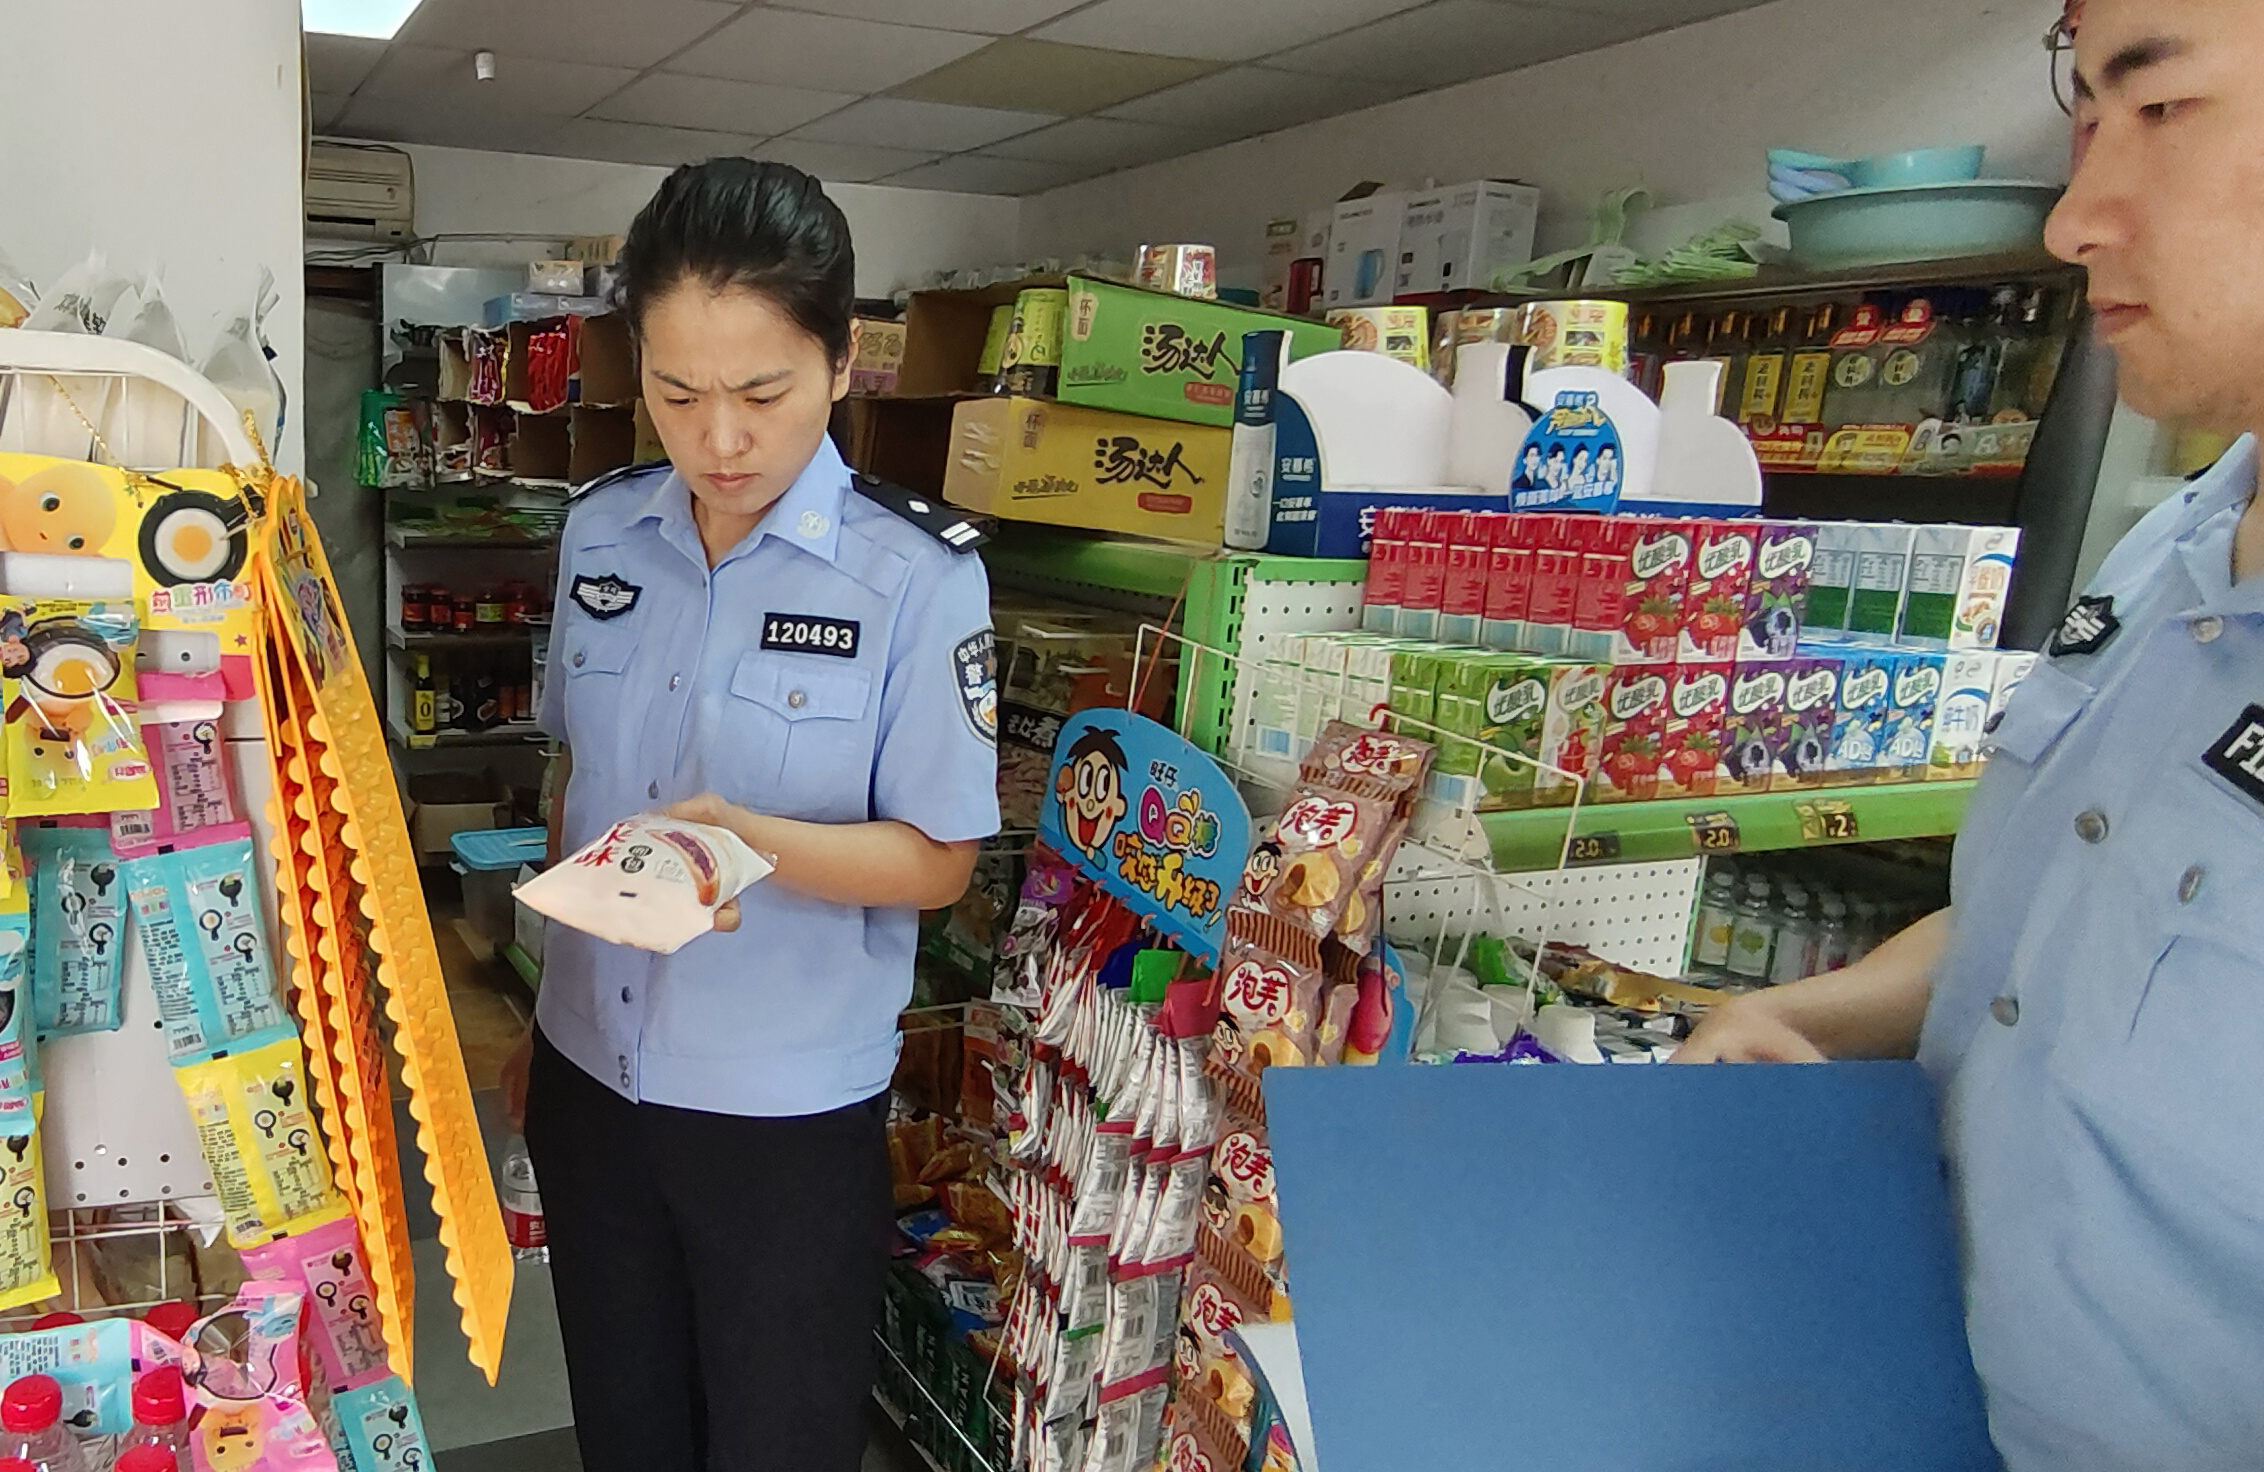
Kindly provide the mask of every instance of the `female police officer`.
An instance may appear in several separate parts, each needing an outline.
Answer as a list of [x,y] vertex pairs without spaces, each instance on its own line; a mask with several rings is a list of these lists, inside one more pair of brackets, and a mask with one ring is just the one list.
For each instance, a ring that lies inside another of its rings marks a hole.
[[901,1010],[910,992],[917,909],[949,903],[965,888],[978,840],[997,829],[988,588],[967,527],[921,502],[853,477],[826,436],[831,405],[847,392],[854,268],[847,222],[814,180],[790,167],[731,158],[676,170],[636,220],[621,254],[622,293],[640,353],[644,397],[671,463],[595,485],[573,511],[565,536],[542,726],[570,749],[559,838],[571,852],[621,817],[656,808],[732,827],[778,866],[703,938],[670,957],[614,946],[561,926],[552,928],[525,1093],[526,1132],[540,1178],[582,1462],[594,1472],[692,1472],[696,1468],[849,1472],[859,1464],[892,1202],[882,1126]]

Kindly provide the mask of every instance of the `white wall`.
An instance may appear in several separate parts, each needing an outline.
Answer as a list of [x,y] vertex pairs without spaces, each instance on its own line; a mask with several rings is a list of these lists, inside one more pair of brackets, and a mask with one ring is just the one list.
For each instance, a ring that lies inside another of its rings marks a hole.
[[[569,235],[622,233],[669,171],[655,167],[411,145],[417,188],[417,232],[424,236],[479,232]],[[1021,201],[1009,198],[831,182],[824,187],[849,219],[856,246],[859,295],[879,298],[933,270],[1015,260]],[[445,242],[434,260],[441,264],[509,263],[529,259],[524,247]]]
[[1543,188],[1542,252],[1584,244],[1596,197],[1607,187],[1645,182],[1671,211],[1630,234],[1639,249],[1664,249],[1734,214],[1768,225],[1764,152],[1773,145],[1850,156],[1964,141],[1990,145],[1989,175],[2064,180],[2067,163],[2067,127],[2051,98],[2041,37],[2061,8],[2056,0],[1781,0],[1757,9],[1061,189],[1023,201],[1023,254],[1032,256],[1127,248],[1143,238],[1215,242],[1229,279],[1250,282],[1266,221],[1316,208],[1365,178],[1402,186],[1490,177],[1519,178]]
[[248,308],[260,266],[273,270],[281,300],[266,324],[292,411],[276,463],[293,471],[302,465],[302,90],[298,0],[43,0],[4,5],[11,62],[0,92],[0,249],[43,288],[97,247],[130,274],[158,268],[192,355],[200,358],[225,320]]

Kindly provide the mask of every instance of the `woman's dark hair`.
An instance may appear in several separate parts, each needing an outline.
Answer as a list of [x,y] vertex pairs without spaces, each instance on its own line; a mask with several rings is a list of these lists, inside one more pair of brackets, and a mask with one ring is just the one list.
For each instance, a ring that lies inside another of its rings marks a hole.
[[760,293],[823,345],[836,367],[849,358],[855,283],[854,253],[848,222],[814,177],[783,163],[726,157],[674,169],[631,225],[619,258],[619,293],[633,328],[640,336],[646,308],[689,278],[717,291],[736,286]]

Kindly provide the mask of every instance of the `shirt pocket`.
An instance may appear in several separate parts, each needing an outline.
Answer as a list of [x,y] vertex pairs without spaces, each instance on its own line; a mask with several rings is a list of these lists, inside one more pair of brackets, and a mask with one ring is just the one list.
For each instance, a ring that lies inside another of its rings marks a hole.
[[2037,767],[2089,706],[2096,689],[2048,662],[2040,662],[2015,692],[2000,722],[1982,746],[1993,757],[2004,756],[2031,767]]
[[751,739],[741,744],[736,773],[749,789],[742,801],[765,813],[814,821],[839,822],[862,821],[869,817],[874,748],[870,710],[874,698],[872,673],[865,668],[781,652],[757,650],[742,654],[730,684],[732,707],[745,721]]
[[634,630],[608,627],[583,618],[572,621],[573,631],[552,651],[549,676],[566,680],[565,715],[569,747],[579,750],[592,762],[619,750],[626,725],[633,720],[634,703],[625,698],[626,678],[639,644]]

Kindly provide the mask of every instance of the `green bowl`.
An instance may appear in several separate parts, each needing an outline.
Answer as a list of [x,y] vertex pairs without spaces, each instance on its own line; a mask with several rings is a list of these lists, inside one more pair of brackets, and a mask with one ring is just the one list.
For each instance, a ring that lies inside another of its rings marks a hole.
[[1976,180],[1985,158],[1985,146],[1969,145],[1924,149],[1860,160],[1846,176],[1856,189],[1901,187]]
[[1947,182],[1901,187],[1855,189],[1779,205],[1772,213],[1790,227],[1792,260],[1807,269],[1845,269],[2040,250],[2045,222],[2064,188],[2056,184],[1992,179]]

